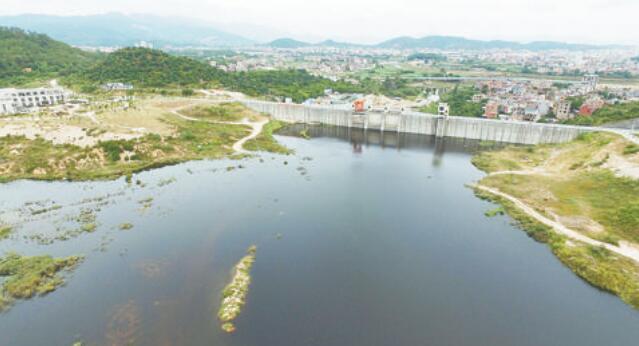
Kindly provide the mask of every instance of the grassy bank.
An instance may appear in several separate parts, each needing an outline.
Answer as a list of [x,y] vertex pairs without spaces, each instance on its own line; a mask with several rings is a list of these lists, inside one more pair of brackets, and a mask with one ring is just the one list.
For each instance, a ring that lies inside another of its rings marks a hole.
[[[623,176],[624,171],[639,166],[639,156],[635,153],[628,153],[628,143],[622,138],[608,133],[593,133],[580,136],[577,140],[563,144],[528,147],[510,147],[500,150],[480,152],[473,159],[473,164],[489,173],[500,172],[483,178],[478,184],[498,190],[522,201],[549,219],[557,221],[567,227],[593,239],[616,245],[623,241],[634,244],[639,243],[639,179]],[[616,254],[602,247],[595,247],[568,239],[530,217],[507,200],[483,191],[476,190],[478,196],[500,204],[509,215],[533,238],[548,245],[561,261],[584,280],[599,288],[615,294],[634,307],[639,309],[639,264],[625,257]]]
[[555,256],[565,265],[581,278],[593,286],[616,295],[634,308],[639,309],[639,266],[633,261],[621,256],[617,255],[602,247],[597,247],[569,240],[565,237],[557,234],[549,227],[537,221],[520,210],[511,202],[499,196],[493,195],[485,191],[476,189],[475,192],[478,197],[501,205],[508,215],[513,218],[518,226],[522,229],[532,238],[539,242],[547,244]]
[[639,181],[633,179],[618,177],[608,170],[602,169],[596,169],[562,177],[527,175],[502,175],[490,176],[481,181],[483,185],[496,188],[503,192],[516,197],[549,217],[555,216],[571,227],[595,239],[613,243],[621,239],[633,242],[639,242]]
[[[472,162],[478,168],[488,173],[499,171],[528,170],[543,167],[553,172],[564,171],[574,171],[578,168],[585,168],[589,164],[598,164],[605,156],[606,150],[621,153],[628,143],[618,136],[610,133],[583,133],[575,141],[559,144],[545,144],[534,146],[510,146],[496,151],[484,151],[473,157]],[[551,162],[555,167],[548,167]]]
[[[234,142],[251,132],[248,126],[189,121],[168,115],[162,120],[174,128],[173,135],[149,134],[137,139],[103,141],[91,147],[84,147],[68,144],[55,144],[41,138],[31,140],[24,137],[11,136],[0,138],[0,183],[21,179],[52,180],[88,180],[113,178],[145,170],[192,160],[205,159],[217,159],[233,154],[232,146]],[[279,152],[289,151],[277,143],[272,136],[273,124],[252,144],[261,150]]]
[[[109,179],[145,170],[192,160],[223,158],[235,154],[232,147],[235,142],[249,134],[252,130],[248,125],[228,124],[246,119],[254,121],[262,119],[261,115],[237,103],[219,103],[198,99],[153,96],[142,98],[115,106],[98,102],[62,116],[39,114],[28,118],[7,120],[0,125],[8,127],[10,135],[0,137],[0,183],[21,179],[52,180],[84,180]],[[274,122],[267,125],[260,136],[246,144],[254,150],[288,153],[287,149],[277,143],[271,134],[282,125]],[[173,113],[177,109],[198,121],[185,119]]]
[[190,160],[210,158],[220,158],[232,153],[231,144],[249,132],[248,126],[211,124],[173,119],[169,121],[178,128],[175,136],[163,136],[152,134],[134,140],[114,140],[101,142],[95,146],[85,148],[69,144],[57,145],[43,139],[30,140],[23,137],[8,137],[0,138],[0,163],[0,183],[19,179],[56,180],[88,180],[114,178],[148,169],[160,167]]
[[490,175],[482,180],[480,184],[497,189],[521,200],[549,218],[557,219],[568,227],[579,231],[592,238],[615,244],[620,240],[639,242],[639,180],[614,174],[611,170],[618,165],[622,168],[639,166],[639,155],[628,151],[629,144],[620,137],[605,133],[584,134],[575,141],[563,144],[532,147],[511,147],[501,150],[483,152],[473,158],[473,164],[488,173],[502,171],[520,171],[527,174],[508,174]]
[[264,127],[261,134],[254,139],[247,141],[244,145],[244,149],[251,151],[266,151],[281,154],[292,154],[291,150],[285,147],[280,144],[274,139],[273,134],[284,127],[285,123],[276,120],[272,120],[267,123]]

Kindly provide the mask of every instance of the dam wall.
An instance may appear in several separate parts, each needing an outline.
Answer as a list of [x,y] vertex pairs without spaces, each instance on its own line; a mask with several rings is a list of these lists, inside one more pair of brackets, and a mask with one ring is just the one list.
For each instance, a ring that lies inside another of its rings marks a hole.
[[361,113],[355,113],[350,109],[346,109],[342,107],[320,106],[314,106],[245,100],[244,104],[255,111],[269,114],[273,119],[293,123],[321,124],[345,127],[378,130],[387,132],[394,131],[402,133],[409,133],[429,135],[508,143],[524,144],[561,143],[575,139],[580,133],[596,131],[594,128],[540,123],[494,120],[489,119],[434,115],[416,112],[388,113],[375,112]]

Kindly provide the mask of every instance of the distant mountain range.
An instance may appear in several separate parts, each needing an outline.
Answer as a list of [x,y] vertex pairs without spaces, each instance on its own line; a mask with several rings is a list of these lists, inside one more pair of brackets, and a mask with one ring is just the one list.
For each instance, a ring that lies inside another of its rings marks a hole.
[[434,49],[470,49],[474,50],[491,49],[503,49],[526,50],[538,51],[541,50],[581,50],[607,48],[613,46],[604,46],[564,43],[563,42],[541,41],[526,43],[522,43],[510,41],[492,40],[491,41],[473,40],[460,37],[446,36],[427,36],[422,38],[404,37],[399,37],[380,43],[375,47],[384,48],[407,49],[431,48]]
[[[15,16],[0,16],[0,26],[16,27],[45,34],[53,38],[75,46],[132,46],[144,41],[158,48],[175,47],[234,47],[259,45],[254,41],[238,35],[217,29],[213,24],[191,19],[145,15],[127,15],[119,13],[82,16],[23,15]],[[275,48],[327,47],[342,48],[366,48],[423,49],[509,49],[538,51],[543,50],[578,50],[608,48],[621,46],[603,46],[544,41],[525,43],[495,40],[489,41],[475,40],[450,36],[430,36],[416,38],[404,36],[395,38],[373,45],[366,45],[328,40],[317,43],[304,42],[290,38],[280,38],[264,45]]]
[[578,44],[548,41],[539,41],[527,43],[521,43],[510,41],[505,41],[495,40],[489,41],[475,40],[451,36],[427,36],[422,38],[404,37],[395,38],[373,45],[365,45],[337,42],[329,40],[314,44],[287,38],[279,39],[266,44],[273,48],[289,48],[320,47],[352,48],[361,47],[395,49],[451,49],[449,50],[460,49],[478,50],[489,49],[505,49],[538,51],[545,50],[576,50],[599,49],[617,47],[622,47],[611,45],[605,46]]
[[27,30],[46,34],[53,38],[75,46],[131,46],[143,41],[150,43],[157,47],[173,46],[226,47],[250,45],[255,43],[243,37],[215,29],[210,24],[194,20],[178,18],[146,15],[126,15],[118,13],[110,13],[97,15],[81,16],[22,15],[0,17],[0,26],[16,27]]
[[326,47],[341,48],[345,48],[366,47],[363,45],[353,44],[351,43],[339,42],[331,40],[327,40],[317,43],[310,43],[297,40],[289,38],[281,38],[266,44],[268,46],[274,48],[290,49],[310,47]]

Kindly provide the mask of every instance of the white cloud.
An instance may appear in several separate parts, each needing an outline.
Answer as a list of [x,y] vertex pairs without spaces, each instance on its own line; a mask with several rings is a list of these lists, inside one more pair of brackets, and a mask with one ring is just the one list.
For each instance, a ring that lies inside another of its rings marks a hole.
[[300,0],[115,0],[107,1],[97,0],[4,0],[0,14],[41,13],[64,14],[86,14],[106,12],[147,13],[163,15],[177,15],[197,18],[238,28],[244,23],[252,25],[240,33],[246,35],[252,33],[261,38],[268,36],[268,30],[251,28],[270,28],[274,35],[284,33],[297,38],[317,40],[327,38],[373,42],[400,35],[424,36],[433,34],[462,36],[483,39],[507,39],[523,41],[540,40],[557,40],[590,43],[619,43],[639,45],[638,26],[634,18],[639,11],[639,1],[633,0],[395,0],[325,0],[312,2]]

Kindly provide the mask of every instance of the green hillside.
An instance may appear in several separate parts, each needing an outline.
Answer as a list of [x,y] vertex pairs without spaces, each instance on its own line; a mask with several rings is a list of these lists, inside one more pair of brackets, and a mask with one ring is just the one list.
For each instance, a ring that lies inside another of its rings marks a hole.
[[28,32],[15,28],[0,27],[0,86],[19,85],[30,81],[63,76],[85,68],[96,62],[98,55],[86,52],[50,38],[46,35]]
[[608,123],[612,123],[632,119],[639,118],[639,102],[627,102],[629,103],[624,103],[612,105],[607,105],[600,109],[594,112],[592,116],[578,116],[573,119],[564,121],[565,124],[593,126],[599,126]]
[[225,87],[234,90],[239,91],[251,96],[265,96],[290,97],[296,102],[302,102],[308,98],[320,96],[324,94],[325,89],[331,89],[342,92],[356,92],[361,91],[361,87],[345,82],[334,82],[328,79],[312,75],[304,70],[294,70],[265,71],[256,71],[227,74],[221,82]]
[[204,63],[189,58],[173,56],[158,50],[143,48],[124,48],[108,55],[106,59],[84,73],[83,77],[91,81],[100,83],[109,82],[123,82],[132,83],[137,87],[162,87],[170,85],[180,86],[196,84],[219,79],[224,73]]

